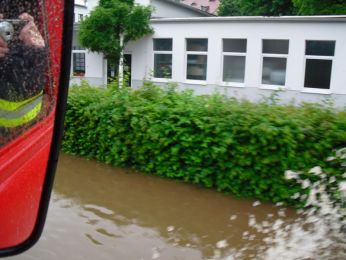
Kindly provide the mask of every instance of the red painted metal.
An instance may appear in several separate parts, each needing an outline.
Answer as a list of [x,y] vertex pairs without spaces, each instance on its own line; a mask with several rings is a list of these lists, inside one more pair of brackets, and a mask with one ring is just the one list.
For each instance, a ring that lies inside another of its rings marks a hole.
[[53,107],[48,115],[42,120],[19,137],[0,149],[0,249],[18,245],[27,239],[31,234],[36,222],[47,165],[52,139],[55,111],[54,107],[57,94],[60,71],[63,13],[63,0],[46,0],[44,6],[47,16],[47,27],[49,35],[49,42],[51,69],[54,85],[54,92],[46,90],[51,96],[47,98],[53,102]]

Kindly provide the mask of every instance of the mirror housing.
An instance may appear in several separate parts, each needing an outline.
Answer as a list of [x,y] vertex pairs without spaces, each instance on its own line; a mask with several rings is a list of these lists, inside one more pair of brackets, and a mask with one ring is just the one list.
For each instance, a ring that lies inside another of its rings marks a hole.
[[[63,128],[63,119],[65,112],[70,71],[72,35],[73,27],[73,15],[74,1],[60,0],[44,0],[22,1],[15,2],[30,2],[37,1],[43,11],[39,24],[40,31],[46,31],[46,42],[49,47],[48,60],[49,65],[46,82],[48,82],[43,90],[44,102],[48,100],[51,105],[49,109],[41,108],[42,118],[31,125],[0,147],[0,257],[18,254],[28,249],[37,242],[42,233],[48,208],[59,152]],[[5,135],[0,130],[0,139],[6,139]],[[51,83],[52,88],[46,87]]]

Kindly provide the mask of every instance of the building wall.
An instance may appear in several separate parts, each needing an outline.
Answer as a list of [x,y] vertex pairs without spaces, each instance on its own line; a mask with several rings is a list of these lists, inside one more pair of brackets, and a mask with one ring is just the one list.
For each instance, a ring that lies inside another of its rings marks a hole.
[[[75,17],[75,26],[73,34],[73,46],[72,55],[70,84],[79,83],[83,80],[87,80],[91,84],[97,86],[104,86],[107,82],[107,61],[104,59],[103,54],[99,53],[91,52],[81,47],[78,40],[78,31],[80,19],[80,15],[83,15],[83,18],[91,12],[98,4],[98,0],[90,0],[86,1],[82,0],[76,0],[74,9]],[[85,58],[85,72],[84,76],[78,76],[74,75],[74,62],[73,55],[76,53],[82,53]]]
[[[81,14],[83,16],[82,20],[89,12],[87,5],[75,5],[74,10],[74,22],[76,23],[80,22],[81,16],[80,18]],[[80,3],[85,2],[83,1],[79,1]]]
[[[155,31],[154,35],[143,39],[128,46],[127,52],[132,52],[132,86],[140,86],[143,78],[151,77],[153,69],[153,38],[173,38],[172,78],[168,80],[162,79],[152,79],[157,82],[176,82],[183,88],[193,88],[197,94],[211,93],[216,90],[229,95],[252,100],[257,100],[272,93],[272,90],[285,89],[279,94],[287,103],[293,100],[300,101],[320,101],[330,96],[334,98],[337,106],[344,106],[346,102],[346,33],[346,23],[331,23],[283,22],[205,22],[167,22],[155,20],[152,24]],[[304,88],[305,66],[305,40],[332,40],[336,42],[330,86],[330,90]],[[287,58],[286,79],[285,87],[269,86],[262,85],[262,39],[289,39],[289,53]],[[222,68],[223,64],[222,43],[222,38],[247,38],[247,48],[244,84],[223,84],[222,79]],[[207,80],[202,82],[186,80],[186,61],[185,38],[208,38]]]

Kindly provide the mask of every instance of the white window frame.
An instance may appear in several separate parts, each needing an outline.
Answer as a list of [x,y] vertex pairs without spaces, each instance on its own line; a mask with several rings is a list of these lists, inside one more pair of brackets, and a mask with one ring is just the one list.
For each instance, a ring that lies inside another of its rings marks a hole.
[[[263,89],[278,90],[282,89],[286,89],[287,76],[288,66],[288,59],[290,51],[290,40],[286,38],[285,39],[275,38],[262,38],[261,41],[261,57],[260,84],[260,88]],[[265,57],[274,58],[285,58],[286,60],[285,80],[285,84],[283,85],[264,84],[262,83],[263,75],[263,71],[264,59]],[[264,41],[266,40],[283,40],[288,41],[288,54],[275,54],[263,53],[263,49]]]
[[[153,38],[152,45],[153,54],[152,65],[153,71],[152,69],[153,75],[152,79],[158,82],[167,82],[172,79],[173,75],[173,38],[161,37],[157,37],[159,38]],[[155,77],[155,54],[171,54],[172,58],[171,65],[171,77],[169,78],[161,78]],[[155,40],[159,40],[161,39],[168,39],[172,40],[172,50],[170,51],[160,51],[154,50],[154,42]]]
[[[184,73],[185,83],[189,84],[206,85],[207,83],[208,65],[208,61],[209,43],[209,38],[205,37],[188,37],[190,38],[185,38],[185,69]],[[187,76],[187,67],[188,55],[202,55],[207,57],[206,62],[206,79],[204,80],[200,80],[188,79]],[[206,39],[207,41],[207,51],[187,51],[187,40],[191,40],[189,39]]]
[[[324,40],[318,39],[306,39],[304,42],[304,64],[303,69],[302,86],[302,90],[301,92],[309,93],[326,94],[332,94],[331,89],[333,66],[335,56],[336,44],[336,40],[334,39],[322,39]],[[323,60],[331,60],[332,64],[331,67],[331,71],[329,89],[313,88],[309,88],[305,87],[306,67],[306,63],[308,59]],[[310,55],[306,55],[306,50],[307,42],[310,41],[315,41],[328,42],[332,41],[335,42],[334,56],[330,56]]]
[[[221,79],[222,85],[227,86],[240,87],[244,87],[245,85],[246,72],[247,56],[247,45],[248,39],[246,38],[222,38],[222,50],[221,48],[222,53],[222,57],[221,74]],[[223,78],[224,68],[225,60],[225,56],[238,56],[245,57],[244,76],[244,82],[240,83],[241,82],[224,81]],[[239,40],[246,40],[246,52],[224,52],[224,40],[234,40],[232,39]]]

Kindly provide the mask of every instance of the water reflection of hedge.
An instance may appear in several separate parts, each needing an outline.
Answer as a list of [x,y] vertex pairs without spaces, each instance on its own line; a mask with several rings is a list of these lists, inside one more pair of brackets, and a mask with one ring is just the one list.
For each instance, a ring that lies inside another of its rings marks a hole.
[[[85,86],[72,88],[69,95],[63,149],[66,152],[96,159],[113,165],[137,168],[145,172],[211,187],[243,197],[252,197],[269,201],[285,201],[292,204],[291,195],[300,191],[300,187],[284,180],[284,172],[288,169],[296,170],[308,169],[316,165],[324,167],[326,158],[332,149],[346,144],[346,110],[338,111],[318,105],[306,104],[296,107],[292,105],[283,106],[273,103],[264,102],[256,104],[245,101],[239,101],[216,94],[209,96],[196,96],[189,92],[178,92],[171,88],[163,90],[147,83],[142,89],[134,91],[128,88],[113,91]],[[333,173],[338,174],[339,170],[334,168]]]

